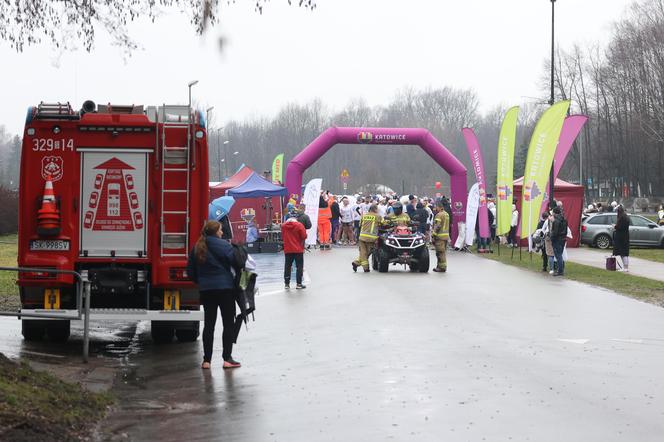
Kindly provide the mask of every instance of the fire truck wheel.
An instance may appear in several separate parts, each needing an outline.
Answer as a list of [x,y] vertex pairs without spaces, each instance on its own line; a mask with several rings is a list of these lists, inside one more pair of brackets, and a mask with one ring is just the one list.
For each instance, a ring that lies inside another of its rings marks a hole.
[[26,341],[35,341],[42,340],[45,334],[45,323],[48,321],[40,320],[32,320],[22,319],[22,335]]
[[192,322],[188,328],[184,328],[176,329],[175,332],[176,337],[179,342],[192,342],[196,341],[199,335],[200,322]]
[[50,341],[57,342],[66,342],[70,335],[70,320],[55,320],[49,322],[46,327],[46,333]]
[[163,344],[172,342],[174,334],[174,328],[171,324],[165,323],[162,321],[151,321],[151,335],[154,342],[158,344]]

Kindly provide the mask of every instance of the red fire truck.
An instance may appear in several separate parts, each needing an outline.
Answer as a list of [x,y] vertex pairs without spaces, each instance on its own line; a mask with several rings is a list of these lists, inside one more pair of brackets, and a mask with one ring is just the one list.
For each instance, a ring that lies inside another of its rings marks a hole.
[[[24,133],[21,159],[18,263],[20,267],[76,271],[90,284],[91,320],[151,320],[153,340],[160,342],[172,341],[174,335],[181,341],[192,341],[198,338],[201,315],[198,292],[186,274],[188,252],[195,242],[207,217],[208,199],[208,159],[205,123],[201,112],[193,112],[189,106],[137,106],[99,105],[87,100],[80,111],[74,111],[69,104],[41,104],[29,109]],[[77,313],[76,282],[72,275],[25,271],[18,276],[23,313]],[[69,320],[22,319],[22,333],[26,340],[42,339],[46,335],[50,340],[65,341],[70,335]]]

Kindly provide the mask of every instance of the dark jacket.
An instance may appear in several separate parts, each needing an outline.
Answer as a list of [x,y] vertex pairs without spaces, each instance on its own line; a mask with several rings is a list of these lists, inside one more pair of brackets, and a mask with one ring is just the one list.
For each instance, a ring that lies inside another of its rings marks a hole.
[[232,229],[229,218],[226,214],[220,221],[222,228],[222,239],[226,240],[231,241],[233,236],[232,231]]
[[567,236],[567,227],[568,225],[566,220],[562,214],[556,214],[553,221],[550,234],[552,240],[565,240]]
[[417,209],[416,209],[412,218],[412,220],[418,222],[420,227],[419,231],[426,231],[421,229],[426,229],[427,225],[428,216],[429,216],[427,211],[423,208],[419,208]]
[[197,260],[194,247],[190,253],[187,268],[187,272],[189,276],[198,286],[199,290],[234,289],[234,278],[231,269],[235,264],[235,255],[232,245],[226,240],[213,236],[207,236],[206,239],[208,250],[205,261],[201,263]]
[[340,210],[339,205],[335,200],[330,206],[332,217],[331,219],[336,219],[337,221],[340,217]]
[[415,215],[416,210],[414,206],[410,203],[409,202],[406,206],[406,212],[411,219],[413,219]]
[[628,216],[626,215],[623,217],[618,217],[613,237],[613,256],[629,256],[629,244],[630,246],[629,227],[630,221]]
[[299,216],[298,214],[297,221],[300,222],[304,227],[306,231],[312,227],[312,223],[309,216],[305,213],[301,213]]

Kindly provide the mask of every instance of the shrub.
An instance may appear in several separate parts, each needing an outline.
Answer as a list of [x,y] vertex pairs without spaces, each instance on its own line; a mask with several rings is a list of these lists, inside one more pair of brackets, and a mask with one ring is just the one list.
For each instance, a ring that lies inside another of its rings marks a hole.
[[4,186],[0,186],[0,234],[5,235],[5,234],[16,233],[18,228],[18,191],[10,189]]

